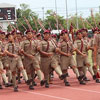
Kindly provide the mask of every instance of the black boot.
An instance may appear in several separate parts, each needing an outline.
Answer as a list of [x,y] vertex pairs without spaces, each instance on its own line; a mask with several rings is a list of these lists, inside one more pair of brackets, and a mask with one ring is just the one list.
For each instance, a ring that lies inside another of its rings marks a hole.
[[82,79],[85,81],[90,81],[86,76]]
[[93,75],[93,80],[96,80],[96,75]]
[[65,83],[65,86],[70,86],[70,84],[67,80]]
[[9,83],[11,82],[8,83],[9,87],[13,86],[13,83]]
[[33,85],[30,85],[29,88],[30,90],[34,90],[34,89]]
[[21,84],[21,80],[18,80],[18,84]]
[[32,81],[32,79],[31,79],[24,82],[28,85],[30,85],[30,84]]
[[40,82],[41,86],[42,86],[48,81],[44,80],[43,80]]
[[63,74],[60,76],[58,77],[62,80],[66,78],[67,76],[68,78],[68,73],[64,74]]
[[6,87],[10,87],[12,85],[10,83],[6,83],[5,86]]
[[37,84],[34,80],[32,83],[33,86],[37,86]]
[[14,87],[14,92],[18,92],[18,86],[16,87]]
[[2,85],[0,85],[0,89],[3,89]]
[[77,79],[80,81],[83,80],[84,76],[83,74],[81,77],[80,75]]
[[47,81],[45,84],[46,89],[47,88],[49,88],[49,83]]
[[100,80],[98,79],[96,79],[96,83],[100,83]]
[[86,85],[86,84],[82,79],[80,82],[81,85]]

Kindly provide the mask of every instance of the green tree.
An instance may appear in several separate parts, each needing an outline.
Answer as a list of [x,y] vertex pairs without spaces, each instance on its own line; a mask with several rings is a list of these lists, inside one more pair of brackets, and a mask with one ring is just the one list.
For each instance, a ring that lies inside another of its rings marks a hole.
[[[17,14],[17,21],[15,25],[14,23],[14,27],[16,27],[17,24],[19,30],[24,33],[25,30],[22,25],[22,24],[27,28],[25,29],[30,29],[29,28],[24,19],[24,17],[27,19],[32,27],[33,30],[36,30],[36,27],[34,22],[32,18],[32,15],[35,19],[36,21],[38,19],[38,15],[30,9],[28,5],[26,4],[22,4],[19,6],[21,7],[16,10]],[[11,29],[9,25],[8,27],[8,31],[11,31]],[[39,24],[38,27],[40,27]],[[13,24],[12,23],[12,25],[13,25]]]

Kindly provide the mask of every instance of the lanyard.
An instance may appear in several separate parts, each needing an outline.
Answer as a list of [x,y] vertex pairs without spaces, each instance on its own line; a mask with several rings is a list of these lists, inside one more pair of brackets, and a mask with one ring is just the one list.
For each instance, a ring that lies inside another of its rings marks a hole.
[[81,39],[81,48],[80,50],[82,53],[83,49],[83,41]]

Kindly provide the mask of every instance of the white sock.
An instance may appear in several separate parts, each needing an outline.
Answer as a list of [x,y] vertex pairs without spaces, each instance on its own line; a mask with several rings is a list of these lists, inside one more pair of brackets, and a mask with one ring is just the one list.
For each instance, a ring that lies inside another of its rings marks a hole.
[[26,82],[28,79],[28,78],[27,74],[25,70],[22,70],[22,74]]
[[8,82],[5,72],[4,74],[3,72],[2,77],[5,83],[9,83]]

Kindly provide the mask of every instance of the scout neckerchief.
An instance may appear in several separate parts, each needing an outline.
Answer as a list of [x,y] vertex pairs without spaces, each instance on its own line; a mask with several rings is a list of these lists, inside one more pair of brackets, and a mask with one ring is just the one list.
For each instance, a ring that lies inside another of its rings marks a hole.
[[14,44],[15,43],[11,42],[12,46],[12,53],[14,53]]
[[45,52],[47,52],[49,49],[49,41],[44,39],[47,43],[47,47]]
[[81,48],[80,50],[82,53],[83,49],[83,40],[81,38]]
[[29,44],[30,42],[29,47],[32,48],[32,40],[30,38],[29,42]]
[[69,46],[67,41],[67,54],[69,50]]
[[38,42],[37,39],[33,38],[32,40],[33,40],[36,46],[38,46]]
[[67,50],[67,54],[69,50],[68,40],[67,42],[67,40],[63,40],[66,42],[67,46],[67,49],[66,47]]
[[2,42],[0,40],[0,53],[2,50]]
[[2,44],[0,48],[1,48],[1,52],[3,52],[5,49],[5,44],[6,46],[5,41],[2,40]]

